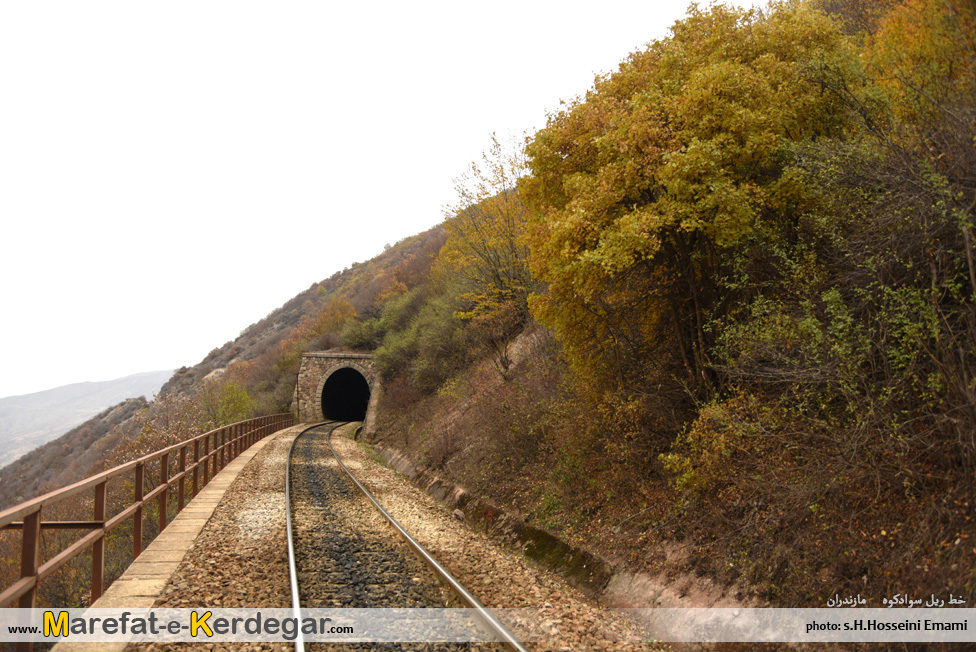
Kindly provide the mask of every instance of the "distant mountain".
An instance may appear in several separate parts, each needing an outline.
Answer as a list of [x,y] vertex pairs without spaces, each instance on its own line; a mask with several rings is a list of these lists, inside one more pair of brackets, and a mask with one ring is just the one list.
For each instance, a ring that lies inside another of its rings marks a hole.
[[150,406],[144,397],[128,399],[107,409],[57,438],[33,449],[8,465],[0,468],[0,511],[23,501],[73,483],[104,469],[100,463],[127,436],[138,435],[133,417]]
[[56,438],[95,415],[127,399],[143,396],[151,399],[172,375],[174,371],[155,371],[136,374],[109,381],[76,383],[36,393],[0,398],[0,469],[26,453]]

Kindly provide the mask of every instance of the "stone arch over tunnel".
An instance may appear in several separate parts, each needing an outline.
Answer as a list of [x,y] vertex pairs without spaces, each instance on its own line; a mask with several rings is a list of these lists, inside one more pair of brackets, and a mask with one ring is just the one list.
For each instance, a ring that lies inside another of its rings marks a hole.
[[301,422],[310,423],[333,419],[363,421],[363,429],[368,435],[373,432],[377,409],[382,390],[379,373],[374,364],[370,354],[332,351],[314,351],[303,354],[292,407]]
[[368,381],[359,371],[351,367],[336,368],[324,381],[321,396],[322,413],[325,420],[356,421],[365,421],[371,393]]

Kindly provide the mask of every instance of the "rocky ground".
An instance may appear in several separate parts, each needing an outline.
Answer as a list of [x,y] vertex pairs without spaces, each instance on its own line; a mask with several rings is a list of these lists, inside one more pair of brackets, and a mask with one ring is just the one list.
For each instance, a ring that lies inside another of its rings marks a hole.
[[465,523],[407,480],[372,457],[367,447],[345,438],[333,437],[333,446],[350,469],[386,509],[486,607],[505,610],[500,618],[515,629],[529,649],[541,651],[637,650],[650,648],[640,643],[640,635],[631,624],[590,600],[559,577],[538,568],[512,550],[503,548],[478,531],[478,524]]
[[[500,610],[501,619],[513,627],[533,652],[628,650],[648,649],[633,626],[590,600],[556,576],[539,569],[512,550],[503,548],[480,533],[476,524],[467,524],[392,470],[380,464],[365,446],[344,437],[334,437],[333,443],[343,460],[385,507],[428,550],[487,607]],[[225,607],[284,608],[290,607],[285,517],[284,480],[285,459],[292,439],[301,429],[295,428],[280,433],[246,466],[232,486],[155,604],[157,608]],[[222,644],[157,644],[130,646],[129,650],[289,650],[292,645],[260,643]]]
[[[291,608],[288,568],[284,482],[286,460],[291,441],[302,429],[291,428],[276,435],[245,467],[227,491],[223,499],[155,603],[154,608],[232,607]],[[127,650],[293,650],[293,645],[262,643],[238,644],[131,644]]]

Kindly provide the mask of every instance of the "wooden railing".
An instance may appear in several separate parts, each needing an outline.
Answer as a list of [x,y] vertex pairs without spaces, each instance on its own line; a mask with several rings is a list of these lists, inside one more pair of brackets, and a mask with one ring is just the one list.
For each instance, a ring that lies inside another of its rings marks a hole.
[[[158,531],[162,532],[167,525],[172,486],[176,486],[176,512],[180,512],[188,501],[187,490],[191,499],[228,463],[257,441],[294,423],[294,417],[289,413],[253,419],[222,427],[108,470],[89,478],[0,512],[0,528],[21,530],[20,579],[0,592],[0,609],[16,601],[21,609],[35,607],[39,583],[86,550],[91,549],[91,588],[89,605],[98,599],[103,592],[105,560],[105,540],[107,533],[132,518],[132,558],[138,557],[143,547],[144,512],[155,500],[158,511]],[[93,516],[91,521],[42,521],[42,510],[87,490],[93,490]],[[41,557],[41,532],[48,529],[93,530],[42,563]],[[114,515],[107,517],[107,494],[110,480],[127,478],[132,473],[132,498]],[[146,493],[147,467],[158,460],[158,482]]]

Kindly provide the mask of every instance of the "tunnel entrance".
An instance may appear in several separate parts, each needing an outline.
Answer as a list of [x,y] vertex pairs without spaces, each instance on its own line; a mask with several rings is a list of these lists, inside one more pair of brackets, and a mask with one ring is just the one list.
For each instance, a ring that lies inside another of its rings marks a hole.
[[363,421],[363,432],[372,434],[376,416],[377,404],[382,392],[381,379],[370,354],[364,353],[337,351],[312,351],[303,353],[297,385],[293,397],[293,407],[297,410],[300,421],[311,423],[327,420],[342,420],[351,419]]
[[325,419],[329,420],[352,421],[365,421],[370,395],[370,390],[367,381],[360,372],[352,368],[340,368],[330,375],[323,386],[321,400],[322,412]]

